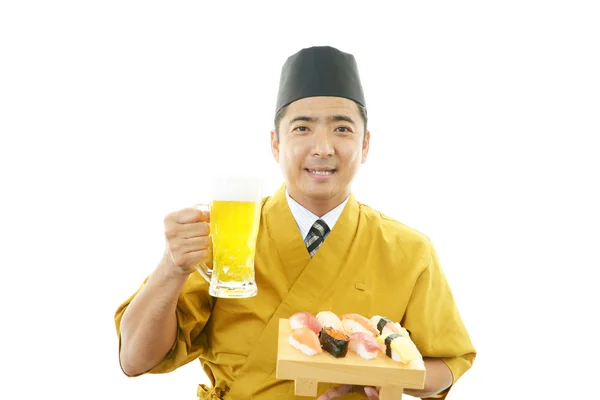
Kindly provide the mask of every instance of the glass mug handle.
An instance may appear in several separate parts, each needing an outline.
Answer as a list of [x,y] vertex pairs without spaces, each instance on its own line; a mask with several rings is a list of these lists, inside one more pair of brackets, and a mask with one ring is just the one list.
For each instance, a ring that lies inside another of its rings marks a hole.
[[[207,266],[205,262],[201,262],[194,266],[204,279],[209,283],[211,282],[212,273],[212,269]],[[210,213],[210,204],[196,204],[192,207],[197,210]],[[209,237],[210,239],[210,232]]]

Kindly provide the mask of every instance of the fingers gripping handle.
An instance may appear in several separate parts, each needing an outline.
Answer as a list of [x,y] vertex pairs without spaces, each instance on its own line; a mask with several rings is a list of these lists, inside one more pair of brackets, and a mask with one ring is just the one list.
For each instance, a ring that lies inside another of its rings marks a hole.
[[[205,262],[201,262],[195,265],[196,269],[207,282],[209,283],[211,282],[212,274],[212,269],[207,266]],[[210,213],[210,205],[208,204],[196,204],[195,203],[194,208],[200,211]]]

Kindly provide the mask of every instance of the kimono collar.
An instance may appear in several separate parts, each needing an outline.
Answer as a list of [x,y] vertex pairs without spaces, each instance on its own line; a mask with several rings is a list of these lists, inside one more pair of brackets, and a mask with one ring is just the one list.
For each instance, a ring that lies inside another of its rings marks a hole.
[[[319,218],[319,217],[298,203],[290,197],[288,192],[286,189],[286,197],[291,211],[300,231],[302,238],[306,238],[310,229]],[[327,224],[330,229],[332,229],[338,220],[349,199],[349,196],[345,201],[320,218]]]

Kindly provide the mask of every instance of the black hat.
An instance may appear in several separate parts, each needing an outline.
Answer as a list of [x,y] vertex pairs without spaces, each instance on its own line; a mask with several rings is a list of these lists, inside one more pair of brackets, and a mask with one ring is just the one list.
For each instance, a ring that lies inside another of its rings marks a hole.
[[331,96],[347,98],[356,102],[365,107],[366,104],[356,61],[353,55],[328,46],[306,48],[301,50],[288,58],[282,68],[276,107],[276,113],[283,107],[299,99],[316,96]]

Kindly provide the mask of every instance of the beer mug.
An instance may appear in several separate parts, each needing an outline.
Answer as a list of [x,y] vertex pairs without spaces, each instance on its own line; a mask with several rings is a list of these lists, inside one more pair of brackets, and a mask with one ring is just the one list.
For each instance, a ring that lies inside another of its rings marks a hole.
[[255,296],[258,290],[255,280],[254,265],[256,243],[259,227],[262,199],[262,181],[256,177],[229,176],[215,180],[210,204],[196,204],[195,208],[201,211],[208,211],[210,215],[210,236],[212,244],[212,261],[208,260],[195,266],[198,272],[210,283],[209,294],[214,297],[231,298],[245,298]]

